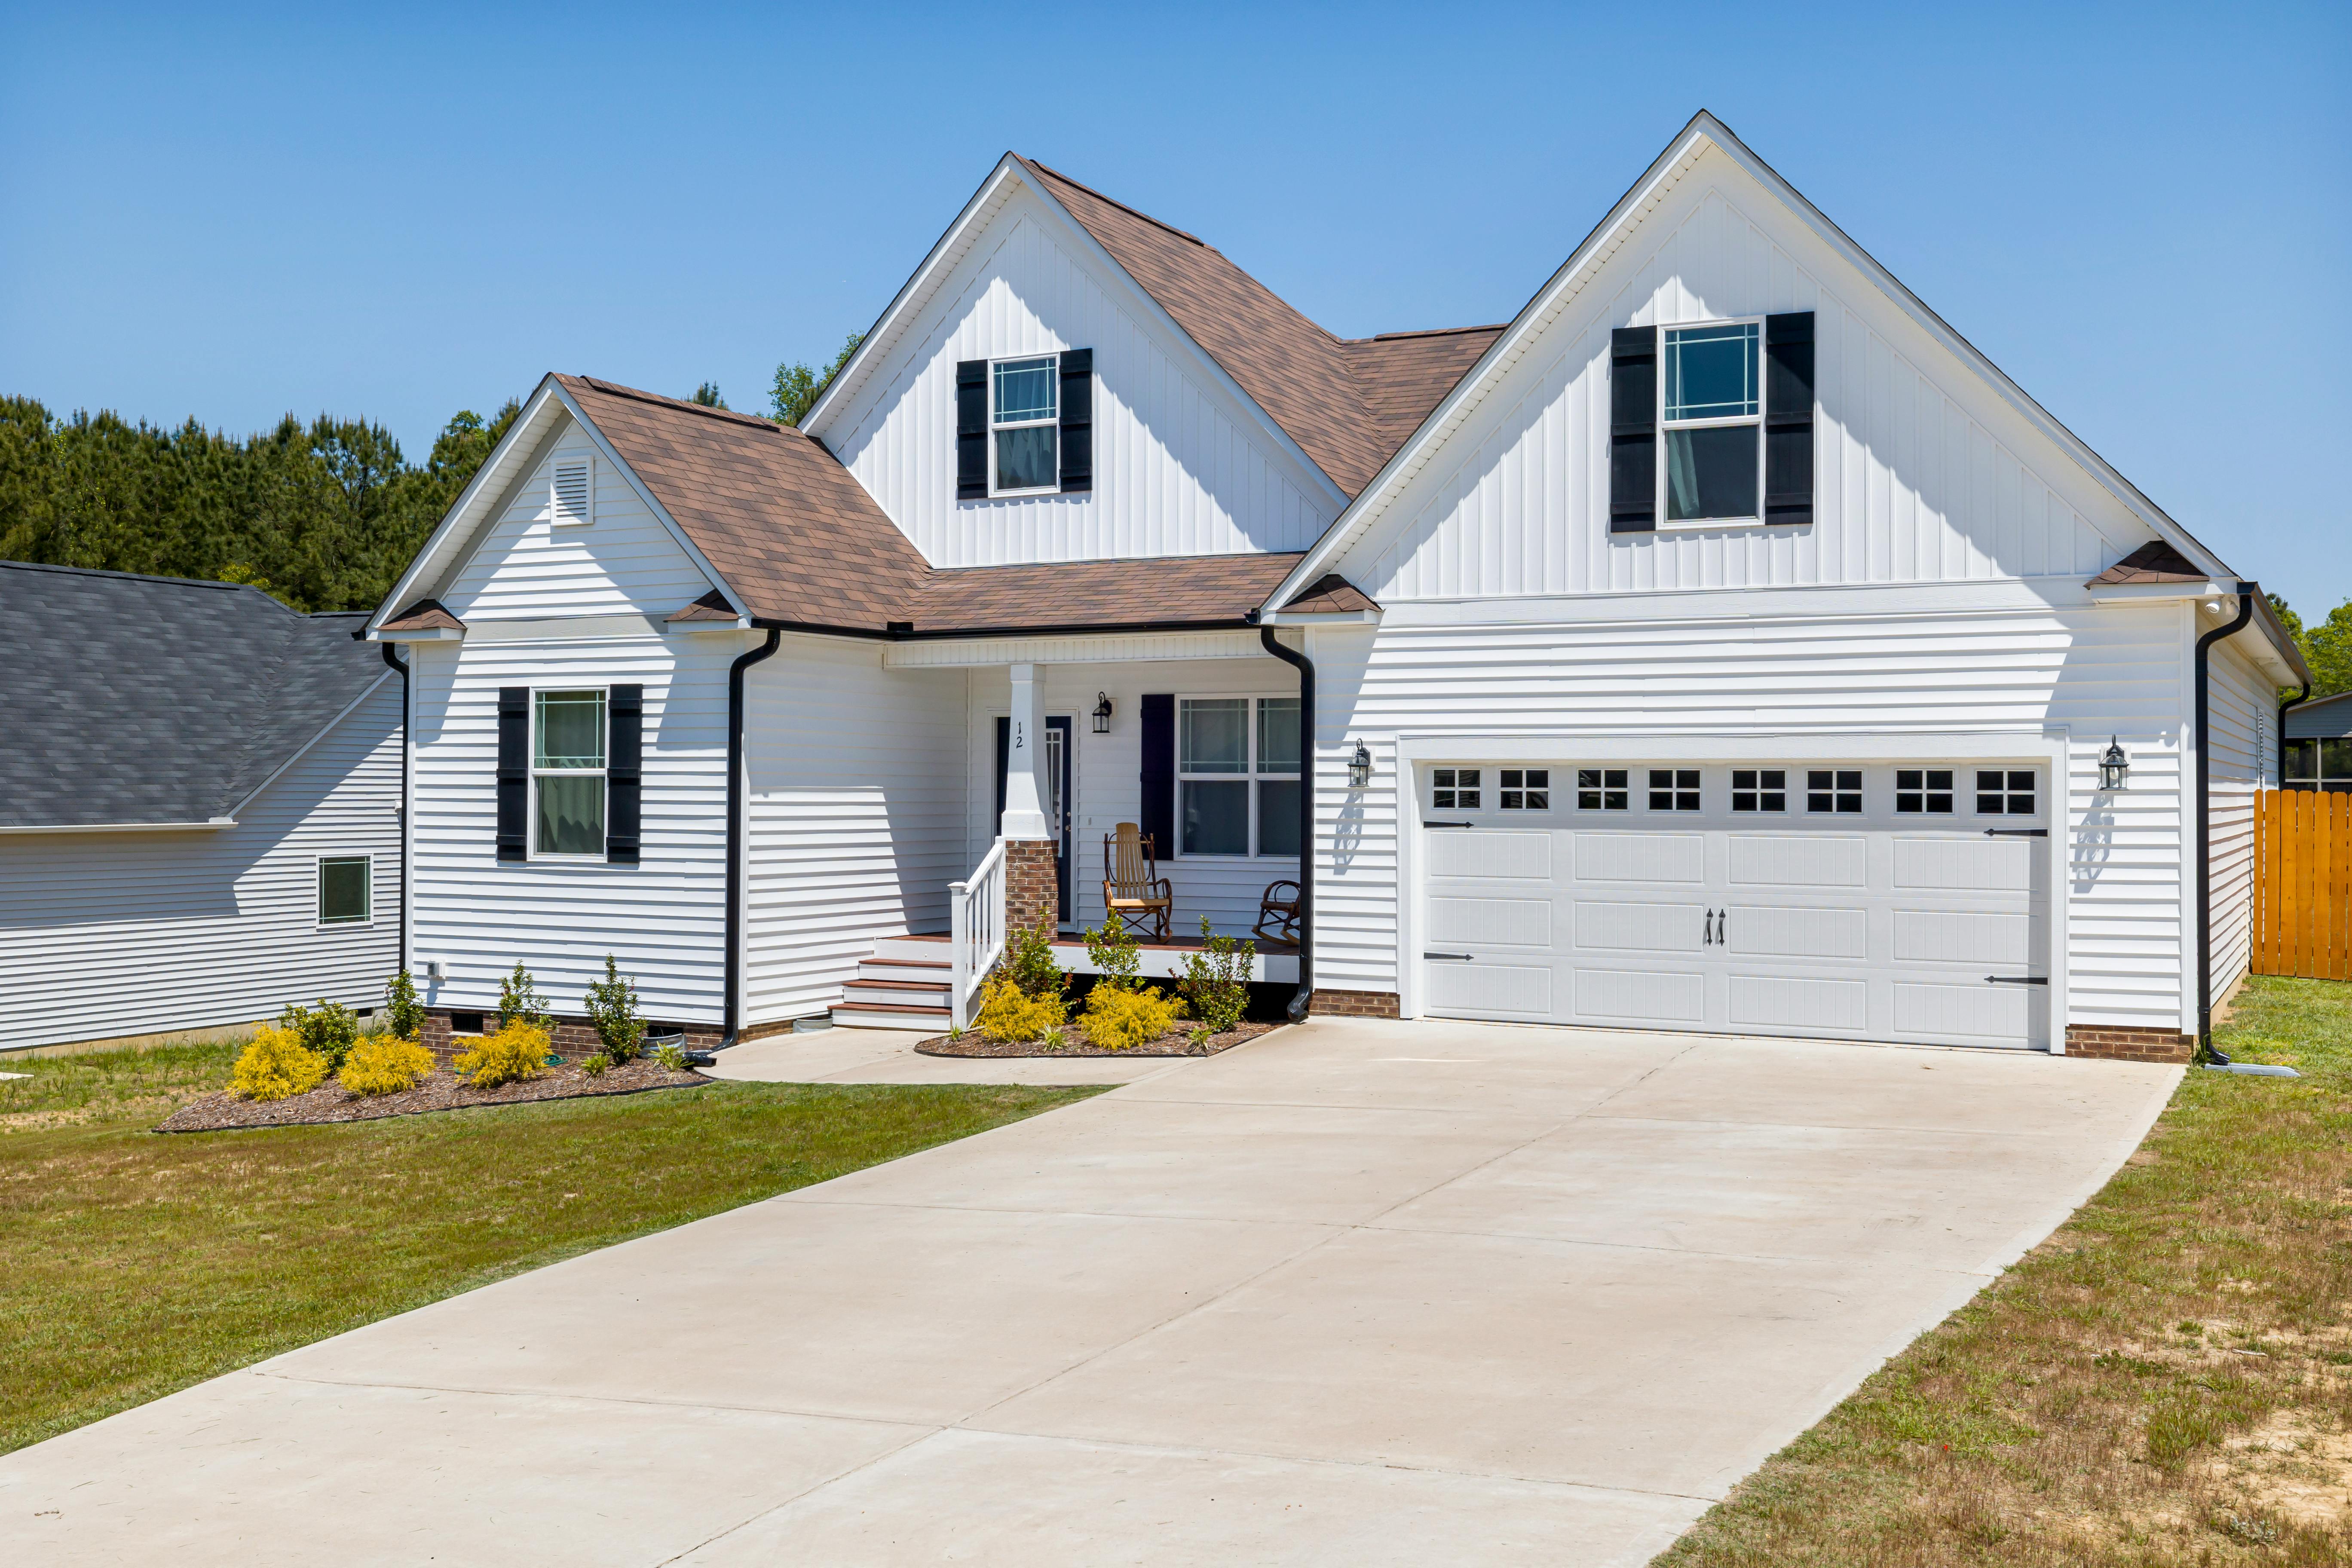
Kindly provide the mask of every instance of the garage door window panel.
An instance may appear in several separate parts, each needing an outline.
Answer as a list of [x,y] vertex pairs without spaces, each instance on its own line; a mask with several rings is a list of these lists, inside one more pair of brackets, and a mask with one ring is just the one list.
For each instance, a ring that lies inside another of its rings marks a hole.
[[1979,770],[1975,773],[1976,811],[1980,815],[2036,816],[2036,773],[2032,770]]
[[1498,773],[1497,796],[1500,809],[1507,811],[1528,810],[1543,811],[1549,809],[1549,769],[1499,769]]
[[1808,770],[1807,810],[1809,814],[1854,815],[1863,812],[1862,770]]
[[1787,773],[1785,770],[1734,769],[1732,788],[1732,810],[1736,813],[1785,813],[1787,809]]
[[1438,768],[1433,770],[1432,805],[1434,810],[1480,810],[1483,792],[1481,782],[1482,770],[1474,768]]
[[1649,769],[1648,809],[1654,812],[1696,812],[1702,809],[1700,771],[1696,769]]
[[1622,768],[1581,768],[1577,771],[1577,808],[1581,811],[1627,811],[1630,807],[1631,790],[1629,784],[1630,770]]
[[1951,815],[1954,810],[1954,769],[1897,769],[1895,778],[1895,809],[1898,815]]

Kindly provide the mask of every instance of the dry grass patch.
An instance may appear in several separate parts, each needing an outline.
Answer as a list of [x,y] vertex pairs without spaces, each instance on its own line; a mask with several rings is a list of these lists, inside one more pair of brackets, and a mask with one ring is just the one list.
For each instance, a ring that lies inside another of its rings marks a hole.
[[2307,1077],[2291,1081],[2191,1071],[2140,1152],[2072,1221],[1983,1294],[1886,1365],[1819,1426],[1780,1453],[1657,1562],[1674,1568],[1750,1568],[1793,1563],[1883,1568],[1998,1563],[2002,1568],[2202,1568],[2352,1563],[2352,985],[2264,977],[2244,990],[2220,1037],[2233,1057],[2296,1066]]

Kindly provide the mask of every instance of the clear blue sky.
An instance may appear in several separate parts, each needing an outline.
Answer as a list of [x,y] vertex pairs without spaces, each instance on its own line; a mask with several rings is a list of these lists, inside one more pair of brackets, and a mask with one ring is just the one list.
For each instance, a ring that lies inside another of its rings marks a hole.
[[1697,107],[1709,108],[2041,401],[2231,562],[2316,614],[2352,595],[2348,285],[2352,268],[2352,8],[2348,6],[1671,6],[1169,7],[994,5],[143,8],[0,6],[0,390],[171,424],[190,416],[239,432],[323,410],[386,423],[415,458],[452,412],[489,407],[562,368],[681,395],[713,378],[734,406],[761,409],[779,359],[821,359],[874,317],[1004,148],[1014,147],[1208,238],[1318,321],[1345,334],[1507,319]]

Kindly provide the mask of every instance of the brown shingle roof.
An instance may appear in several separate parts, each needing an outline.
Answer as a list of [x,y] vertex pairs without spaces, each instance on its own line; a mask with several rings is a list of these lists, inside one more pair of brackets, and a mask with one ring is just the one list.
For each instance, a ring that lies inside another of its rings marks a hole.
[[740,618],[720,590],[714,589],[665,617],[667,623],[720,622],[734,623]]
[[1031,160],[1024,166],[1345,494],[1356,495],[1502,329],[1496,326],[1343,341],[1317,325],[1207,244]]
[[1184,626],[1236,626],[1276,587],[1304,552],[1153,558],[950,569],[935,572],[912,608],[915,635],[938,635],[1052,628],[1077,630]]
[[757,618],[880,634],[929,573],[928,563],[856,480],[818,442],[790,426],[586,378],[561,375],[557,379]]
[[1285,611],[1306,613],[1337,613],[1378,610],[1377,604],[1344,578],[1335,574],[1326,574],[1282,606]]
[[464,625],[436,599],[427,598],[415,603],[383,624],[380,629],[389,631],[404,631],[435,629],[465,629]]
[[2105,585],[2148,583],[2203,583],[2210,575],[2198,568],[2171,544],[2163,541],[2152,541],[2136,549],[2114,565],[2089,580],[2086,585]]

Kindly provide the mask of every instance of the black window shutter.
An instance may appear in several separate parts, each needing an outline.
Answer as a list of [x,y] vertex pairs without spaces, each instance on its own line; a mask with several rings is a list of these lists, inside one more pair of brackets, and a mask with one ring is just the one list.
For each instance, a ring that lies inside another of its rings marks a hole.
[[1153,838],[1157,856],[1163,861],[1173,858],[1177,851],[1175,834],[1176,753],[1174,694],[1142,694],[1139,709],[1141,731],[1139,830]]
[[1090,348],[1065,351],[1059,355],[1060,401],[1059,440],[1060,450],[1059,489],[1064,493],[1091,491],[1091,453],[1092,356]]
[[530,744],[530,693],[529,687],[500,687],[499,693],[497,802],[497,858],[504,862],[528,859],[527,841]]
[[1806,311],[1767,316],[1765,325],[1766,374],[1766,469],[1764,521],[1771,524],[1809,524],[1813,521],[1815,363],[1814,312]]
[[1654,326],[1613,330],[1611,348],[1610,532],[1654,531],[1655,527],[1657,438],[1656,419],[1657,331]]
[[956,370],[957,452],[957,495],[959,499],[983,498],[988,494],[987,468],[987,397],[988,363],[983,361],[959,362]]
[[611,686],[608,696],[607,808],[606,858],[609,864],[639,864],[641,826],[643,688],[642,684]]

